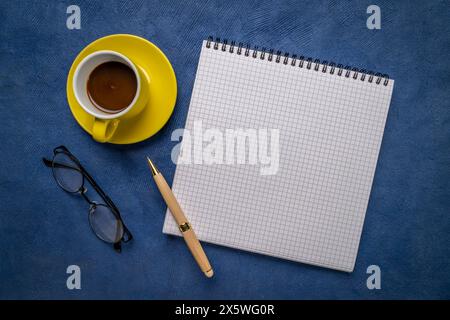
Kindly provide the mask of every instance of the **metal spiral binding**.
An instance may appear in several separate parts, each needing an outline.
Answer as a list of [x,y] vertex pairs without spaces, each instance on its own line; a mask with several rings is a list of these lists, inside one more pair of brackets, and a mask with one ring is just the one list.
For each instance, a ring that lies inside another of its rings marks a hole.
[[[333,75],[335,74],[340,77],[342,76],[348,78],[353,73],[352,78],[356,80],[359,78],[362,81],[366,81],[370,83],[375,82],[378,86],[382,81],[384,86],[387,86],[389,82],[389,77],[387,74],[375,73],[367,70],[349,66],[345,66],[333,62],[323,61],[319,59],[314,59],[309,57],[299,56],[299,57],[295,54],[291,55],[287,52],[283,53],[279,50],[274,53],[273,49],[267,50],[264,46],[260,49],[255,45],[252,50],[250,44],[238,43],[236,49],[236,42],[232,40],[229,45],[227,39],[216,38],[215,40],[211,36],[207,38],[206,47],[211,48],[215,50],[227,51],[230,53],[242,54],[247,57],[258,58],[258,53],[260,60],[266,60],[270,62],[280,63],[294,67],[304,68],[318,72],[328,73]],[[250,50],[254,51],[250,54]],[[319,68],[321,64],[323,68]],[[289,57],[291,61],[289,64]]]

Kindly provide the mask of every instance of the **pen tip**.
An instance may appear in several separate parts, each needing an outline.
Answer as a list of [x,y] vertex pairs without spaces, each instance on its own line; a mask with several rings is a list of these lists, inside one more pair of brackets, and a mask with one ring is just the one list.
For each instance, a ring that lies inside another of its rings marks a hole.
[[148,164],[151,170],[153,176],[154,176],[159,173],[158,169],[156,167],[153,163],[151,159],[147,156],[146,159],[147,157]]

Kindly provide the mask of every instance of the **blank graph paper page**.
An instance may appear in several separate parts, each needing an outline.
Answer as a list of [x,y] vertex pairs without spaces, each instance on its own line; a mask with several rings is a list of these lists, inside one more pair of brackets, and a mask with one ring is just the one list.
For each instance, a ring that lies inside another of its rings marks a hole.
[[[286,55],[259,51],[212,41],[204,41],[202,47],[181,149],[183,163],[178,163],[172,188],[179,202],[200,240],[208,242],[304,263],[350,272],[354,267],[394,83],[392,79],[339,68],[317,61],[309,61]],[[162,231],[167,234],[182,235],[168,210]]]

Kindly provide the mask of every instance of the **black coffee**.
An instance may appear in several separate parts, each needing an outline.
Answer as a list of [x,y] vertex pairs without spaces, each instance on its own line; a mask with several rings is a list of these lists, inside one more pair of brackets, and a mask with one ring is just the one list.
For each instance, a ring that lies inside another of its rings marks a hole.
[[130,105],[136,95],[137,85],[137,80],[134,71],[128,66],[120,62],[111,61],[101,64],[92,71],[87,82],[87,92],[90,100],[95,106],[104,111],[113,113],[118,112]]

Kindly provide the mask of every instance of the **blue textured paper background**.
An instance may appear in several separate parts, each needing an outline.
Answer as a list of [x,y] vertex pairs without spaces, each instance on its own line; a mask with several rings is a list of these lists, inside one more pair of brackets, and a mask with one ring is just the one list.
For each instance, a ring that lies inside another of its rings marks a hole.
[[[193,2],[185,1],[75,1],[0,1],[0,129],[2,140],[0,144],[0,298],[59,298],[68,299],[91,298],[238,298],[280,299],[327,298],[450,298],[450,66],[449,62],[450,6],[449,1],[377,1],[382,13],[382,30],[368,30],[366,9],[373,1],[276,2],[258,1]],[[181,239],[161,234],[165,206],[150,177],[144,156],[150,154],[171,183],[175,168],[169,157],[174,143],[169,140],[173,130],[184,126],[202,40],[209,35],[219,36],[387,73],[396,80],[392,101],[355,269],[352,275],[211,245],[205,245],[217,275],[209,281],[201,274]],[[82,48],[99,37],[114,33],[130,33],[145,37],[160,47],[171,61],[177,75],[179,92],[174,114],[161,132],[147,141],[136,145],[118,146],[96,143],[75,122],[67,106],[65,91],[66,76],[72,61]],[[52,148],[64,143],[78,157],[120,208],[136,239],[118,255],[89,231],[86,203],[80,198],[68,195],[56,186],[49,170],[42,165],[41,156],[51,156]],[[66,267],[72,264],[80,265],[82,272],[82,289],[70,291],[66,288]],[[366,268],[372,264],[380,265],[382,272],[382,289],[370,291],[366,286]],[[82,30],[66,29],[66,9],[72,3],[81,7]]]

